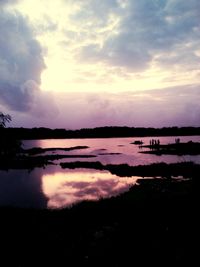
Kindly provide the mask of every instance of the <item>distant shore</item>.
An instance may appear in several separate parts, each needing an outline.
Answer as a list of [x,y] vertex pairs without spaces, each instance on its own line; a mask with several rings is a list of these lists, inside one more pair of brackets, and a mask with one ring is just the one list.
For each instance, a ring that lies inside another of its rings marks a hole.
[[155,128],[133,127],[122,127],[114,126],[112,127],[108,127],[88,128],[76,130],[56,129],[52,129],[41,127],[43,128],[0,128],[0,134],[6,136],[7,138],[15,136],[16,139],[23,140],[46,139],[51,139],[84,138],[101,138],[124,137],[131,137],[164,136],[189,136],[200,135],[200,127],[173,127]]

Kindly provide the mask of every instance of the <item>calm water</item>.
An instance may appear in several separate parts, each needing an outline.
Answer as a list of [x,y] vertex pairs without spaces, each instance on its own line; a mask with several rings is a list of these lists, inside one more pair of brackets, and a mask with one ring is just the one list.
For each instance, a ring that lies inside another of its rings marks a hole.
[[[29,141],[24,141],[24,147],[27,148],[35,147],[48,148],[56,148],[60,147],[64,148],[78,146],[87,146],[90,148],[86,149],[77,150],[66,152],[61,151],[55,152],[59,154],[76,155],[94,155],[97,157],[88,159],[89,161],[99,161],[104,164],[117,164],[126,163],[130,165],[149,164],[156,162],[164,162],[169,163],[187,161],[193,161],[200,164],[200,155],[196,156],[187,156],[165,155],[159,156],[155,155],[138,153],[139,151],[146,150],[144,148],[141,150],[137,145],[129,144],[137,140],[142,140],[144,143],[144,145],[149,145],[149,143],[152,138],[150,137],[146,137],[142,138],[118,138],[82,139],[57,139]],[[159,139],[162,144],[174,143],[176,137],[153,137],[153,139]],[[182,142],[187,142],[191,140],[195,142],[200,142],[200,136],[188,136],[184,137],[179,137]],[[67,159],[61,160],[66,162],[77,161],[86,161],[87,159],[83,158]],[[109,153],[121,153],[116,155],[109,155]]]
[[[89,169],[76,169],[72,170],[66,169],[63,170],[59,165],[52,165],[45,168],[36,168],[30,172],[26,170],[18,170],[0,171],[0,206],[7,206],[28,207],[41,208],[59,208],[71,205],[86,199],[93,200],[97,200],[100,198],[108,197],[119,194],[127,190],[131,185],[135,184],[138,177],[127,178],[125,177],[121,178],[106,171],[93,170]],[[24,148],[39,147],[46,148],[82,146],[90,146],[86,149],[69,151],[68,152],[58,151],[52,153],[72,155],[95,155],[95,158],[81,159],[63,159],[59,161],[55,161],[55,163],[77,161],[99,161],[105,164],[114,164],[127,163],[131,165],[146,164],[163,161],[169,163],[173,162],[192,161],[200,163],[200,156],[160,156],[137,153],[142,150],[137,146],[130,143],[136,140],[142,140],[147,145],[152,138],[147,137],[143,138],[120,138],[98,139],[72,139],[24,141]],[[161,144],[173,143],[176,137],[159,137]],[[193,136],[191,137],[180,137],[182,142],[186,142],[190,140],[200,142],[200,136]],[[111,155],[110,153],[121,153]]]
[[97,200],[102,197],[108,197],[116,195],[127,190],[131,185],[135,184],[138,177],[126,178],[127,177],[119,178],[118,176],[110,174],[108,171],[101,171],[85,169],[81,169],[69,170],[70,169],[63,170],[58,166],[54,165],[45,169],[37,168],[30,172],[23,170],[9,170],[8,172],[0,171],[0,205],[3,206],[28,207],[41,208],[59,208],[72,205],[83,200]]

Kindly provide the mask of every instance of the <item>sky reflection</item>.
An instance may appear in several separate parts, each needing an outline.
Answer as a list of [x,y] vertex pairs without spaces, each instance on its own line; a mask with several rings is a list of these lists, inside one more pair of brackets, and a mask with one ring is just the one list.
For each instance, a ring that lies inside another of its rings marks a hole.
[[121,178],[106,171],[91,170],[83,169],[76,169],[74,170],[66,170],[63,172],[57,172],[49,174],[44,174],[42,178],[42,189],[44,194],[48,199],[48,208],[61,208],[66,206],[70,206],[78,202],[85,200],[97,200],[100,198],[104,198],[116,195],[127,190],[131,185],[135,184],[138,177],[125,177]]
[[[172,163],[186,161],[192,161],[200,164],[200,155],[191,156],[191,155],[178,156],[176,155],[164,155],[160,156],[149,154],[145,154],[137,153],[141,151],[138,146],[130,143],[137,140],[141,140],[145,143],[143,144],[147,146],[152,138],[159,139],[161,144],[174,143],[176,137],[170,136],[165,137],[150,137],[118,138],[78,139],[59,139],[37,140],[33,140],[23,141],[24,145],[24,148],[38,147],[47,148],[51,148],[62,147],[62,148],[78,146],[88,146],[89,148],[85,149],[69,151],[68,152],[62,151],[55,151],[59,154],[74,155],[81,155],[85,154],[90,155],[96,155],[96,158],[90,158],[89,161],[99,161],[103,164],[121,164],[125,163],[131,165],[142,165],[161,162]],[[181,142],[187,142],[191,140],[194,142],[200,142],[200,136],[179,136]],[[70,158],[65,160],[66,162],[77,161],[77,158],[74,159]],[[78,158],[78,161],[86,161],[86,158]],[[57,163],[64,161],[62,160],[58,160]],[[121,153],[119,154],[110,154],[108,153]]]
[[45,169],[37,168],[30,172],[26,170],[18,170],[0,171],[0,206],[5,206],[25,208],[33,208],[46,209],[48,200],[41,190],[41,179],[42,173],[46,171]]
[[[88,169],[77,169],[73,170],[67,169],[64,170],[60,167],[59,162],[90,161],[98,161],[105,165],[108,164],[117,164],[126,163],[130,165],[145,165],[153,163],[164,162],[168,163],[190,161],[200,163],[200,155],[194,156],[184,155],[186,156],[166,155],[159,156],[148,154],[143,154],[139,153],[139,147],[130,143],[136,140],[142,140],[145,144],[149,144],[149,140],[153,137],[146,137],[142,138],[120,138],[98,139],[79,139],[35,140],[24,141],[24,148],[37,147],[49,148],[54,147],[68,147],[81,146],[85,145],[90,147],[86,149],[69,151],[55,151],[53,152],[60,154],[65,152],[68,155],[82,155],[80,154],[94,155],[97,157],[88,159],[84,158],[72,158],[57,160],[53,161],[59,165],[49,165],[45,168],[36,168],[30,172],[26,170],[18,170],[0,171],[0,206],[28,207],[39,208],[59,208],[72,205],[83,200],[97,200],[102,197],[104,198],[119,194],[124,191],[128,190],[129,186],[135,183],[138,177],[127,178],[125,177],[121,178],[111,174],[107,171],[103,171]],[[191,140],[195,142],[200,142],[200,136],[187,136],[183,137],[179,136],[182,142],[187,142]],[[172,143],[176,137],[159,137],[161,144]],[[111,154],[113,153],[122,153],[120,154]]]

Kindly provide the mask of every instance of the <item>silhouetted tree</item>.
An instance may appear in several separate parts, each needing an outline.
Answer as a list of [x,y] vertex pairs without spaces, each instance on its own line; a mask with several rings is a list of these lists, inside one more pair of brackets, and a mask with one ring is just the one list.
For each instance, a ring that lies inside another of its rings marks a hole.
[[18,141],[13,135],[12,137],[10,136],[8,137],[5,131],[6,124],[10,122],[12,119],[10,115],[8,114],[3,114],[1,111],[0,114],[0,127],[1,131],[0,142],[0,156],[4,156],[2,157],[9,156],[15,156],[21,149],[22,143],[19,139]]
[[10,115],[8,114],[3,114],[1,111],[0,114],[0,128],[4,128],[6,125],[6,123],[9,123],[12,119]]

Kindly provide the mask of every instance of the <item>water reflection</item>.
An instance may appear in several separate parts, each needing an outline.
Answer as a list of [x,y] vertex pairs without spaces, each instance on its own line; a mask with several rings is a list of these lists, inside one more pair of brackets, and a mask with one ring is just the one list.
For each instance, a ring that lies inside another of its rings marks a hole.
[[[58,208],[71,205],[86,199],[92,200],[96,200],[102,197],[107,197],[115,195],[128,189],[137,179],[137,177],[129,178],[115,176],[106,171],[90,170],[85,169],[65,170],[61,169],[60,166],[50,165],[45,169],[39,168],[34,169],[31,173],[26,170],[20,170],[0,171],[0,206],[7,206],[28,207],[41,208]],[[97,158],[91,158],[87,161],[99,161],[103,164],[117,164],[126,163],[130,165],[148,164],[160,162],[170,162],[193,161],[200,164],[200,155],[196,156],[190,156],[162,155],[162,156],[143,154],[138,153],[139,149],[138,146],[129,144],[138,138],[110,138],[108,139],[73,139],[51,140],[24,141],[24,147],[29,148],[34,146],[43,148],[58,147],[89,146],[88,149],[70,151],[65,153],[76,155],[86,154],[90,155],[95,154]],[[182,142],[194,141],[200,141],[200,136],[189,136],[180,138]],[[160,142],[163,144],[174,142],[175,137],[160,137]],[[88,159],[81,159],[65,159],[61,161],[85,161]],[[145,144],[149,144],[150,137],[140,138]],[[120,154],[109,154],[111,153],[122,153]],[[53,161],[55,163],[60,161]]]
[[45,169],[37,168],[30,172],[26,170],[20,170],[0,171],[0,206],[5,206],[29,208],[59,208],[68,206],[84,200],[98,200],[99,198],[103,198],[113,196],[125,191],[132,185],[133,185],[139,177],[127,178],[125,177],[121,178],[115,175],[110,174],[108,171],[102,171],[87,169],[78,169],[70,170],[66,169],[64,170],[57,166],[53,165]]
[[18,170],[0,171],[0,205],[3,206],[19,207],[28,208],[47,208],[47,201],[48,201],[46,197],[41,190],[41,172],[44,170],[39,168],[29,173],[27,170]]
[[[103,164],[121,164],[125,163],[131,165],[141,165],[161,162],[172,163],[186,161],[192,161],[200,164],[200,155],[194,156],[187,155],[183,156],[171,155],[163,155],[161,156],[149,154],[145,154],[137,153],[142,150],[136,145],[130,143],[134,142],[139,138],[101,138],[93,139],[57,139],[23,141],[25,148],[36,147],[48,148],[63,147],[61,148],[80,146],[87,146],[90,148],[79,150],[75,150],[67,152],[63,151],[57,151],[58,154],[77,155],[87,154],[88,155],[96,155],[96,158],[90,158],[89,161],[99,161]],[[175,143],[175,137],[170,136],[166,137],[146,137],[140,138],[144,145],[149,145],[151,139],[159,139],[161,144]],[[200,136],[179,136],[181,142],[187,142],[191,140],[194,142],[200,142]],[[86,159],[82,158],[74,159],[69,158],[64,161],[85,161]],[[114,153],[121,153],[119,154],[112,154]],[[59,160],[57,163],[61,162]]]
[[60,208],[65,206],[69,206],[78,202],[85,200],[98,200],[99,198],[103,198],[113,196],[125,191],[132,185],[133,185],[139,177],[127,178],[125,177],[121,178],[106,171],[91,170],[85,169],[76,169],[74,170],[67,170],[43,175],[42,180],[42,189],[44,193],[48,199],[48,208]]

